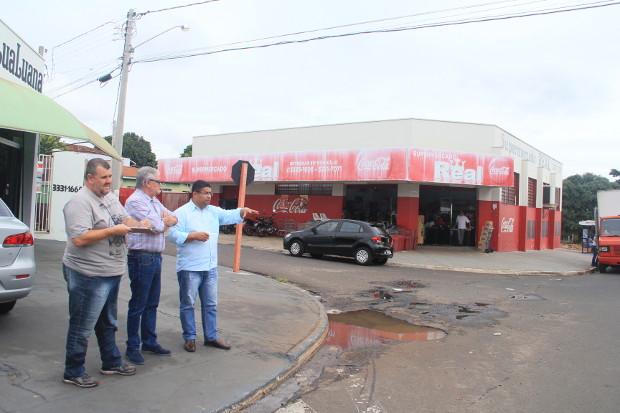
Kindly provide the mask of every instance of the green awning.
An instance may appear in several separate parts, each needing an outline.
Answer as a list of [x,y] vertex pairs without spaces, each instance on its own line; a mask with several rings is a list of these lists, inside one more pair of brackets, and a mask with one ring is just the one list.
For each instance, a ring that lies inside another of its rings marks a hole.
[[80,121],[67,110],[48,97],[28,87],[0,78],[0,128],[10,129],[88,141],[109,155],[117,159],[122,160],[116,150],[101,136]]

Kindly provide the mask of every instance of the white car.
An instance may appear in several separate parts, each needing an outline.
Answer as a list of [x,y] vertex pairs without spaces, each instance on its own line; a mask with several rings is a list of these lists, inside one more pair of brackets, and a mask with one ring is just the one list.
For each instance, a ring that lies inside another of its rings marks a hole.
[[0,315],[12,310],[17,300],[26,297],[31,291],[33,277],[36,269],[34,251],[34,240],[28,226],[15,217],[5,203],[0,199],[0,249]]

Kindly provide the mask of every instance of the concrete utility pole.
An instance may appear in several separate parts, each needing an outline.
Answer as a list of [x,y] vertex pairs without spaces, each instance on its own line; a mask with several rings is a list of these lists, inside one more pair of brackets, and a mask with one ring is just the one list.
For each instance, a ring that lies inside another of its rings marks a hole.
[[[121,69],[120,88],[118,109],[117,118],[114,127],[112,139],[112,145],[117,152],[122,156],[123,138],[124,130],[125,108],[129,70],[133,49],[131,43],[131,39],[134,31],[135,23],[135,14],[134,9],[130,9],[128,13],[125,31],[125,41]],[[112,158],[112,191],[120,191],[122,180],[123,167],[122,162]]]

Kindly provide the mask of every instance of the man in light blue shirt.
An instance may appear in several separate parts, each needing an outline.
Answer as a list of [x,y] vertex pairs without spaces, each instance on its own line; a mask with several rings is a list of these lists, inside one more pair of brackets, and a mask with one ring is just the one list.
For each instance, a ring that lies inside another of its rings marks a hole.
[[217,254],[219,226],[241,223],[247,214],[258,214],[258,211],[247,208],[228,210],[209,205],[212,197],[212,190],[209,183],[199,179],[192,186],[191,200],[173,213],[179,219],[177,224],[169,229],[169,239],[177,245],[177,274],[180,290],[180,315],[185,343],[184,349],[189,352],[195,352],[196,330],[194,312],[195,301],[198,294],[201,302],[201,313],[205,345],[228,350],[230,346],[218,338],[216,314],[218,273],[217,269],[218,263]]

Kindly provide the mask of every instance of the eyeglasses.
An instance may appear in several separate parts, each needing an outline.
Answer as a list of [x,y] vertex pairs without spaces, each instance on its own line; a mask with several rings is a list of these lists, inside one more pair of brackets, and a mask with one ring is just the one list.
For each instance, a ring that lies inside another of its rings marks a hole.
[[203,192],[197,191],[197,193],[204,195],[212,195],[212,191]]
[[158,180],[152,179],[148,179],[148,181],[157,183],[157,184],[161,185],[165,182]]

